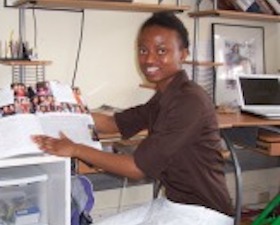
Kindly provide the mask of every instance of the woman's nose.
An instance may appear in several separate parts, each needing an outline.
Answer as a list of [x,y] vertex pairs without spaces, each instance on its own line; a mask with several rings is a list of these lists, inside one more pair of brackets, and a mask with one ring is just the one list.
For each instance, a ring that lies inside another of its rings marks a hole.
[[150,52],[147,56],[146,61],[148,63],[152,63],[156,61],[157,60],[157,56],[153,53]]

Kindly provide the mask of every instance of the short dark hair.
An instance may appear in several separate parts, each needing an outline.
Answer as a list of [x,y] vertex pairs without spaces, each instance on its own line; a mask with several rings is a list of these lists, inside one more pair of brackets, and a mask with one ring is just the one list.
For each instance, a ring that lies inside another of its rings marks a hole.
[[177,18],[173,12],[156,12],[158,13],[154,13],[146,22],[144,22],[140,30],[141,33],[145,28],[153,26],[161,26],[161,27],[173,30],[177,32],[179,37],[181,40],[184,48],[188,49],[189,45],[189,36],[188,32],[186,28],[180,19]]

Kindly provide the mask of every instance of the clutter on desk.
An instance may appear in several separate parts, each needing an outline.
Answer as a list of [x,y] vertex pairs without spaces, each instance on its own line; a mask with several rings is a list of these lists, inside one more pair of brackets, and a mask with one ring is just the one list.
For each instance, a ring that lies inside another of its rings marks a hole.
[[217,112],[221,114],[234,114],[240,111],[239,107],[237,105],[229,104],[222,104],[217,107]]
[[113,106],[104,104],[99,107],[91,110],[91,112],[101,113],[102,114],[108,115],[112,115],[117,112],[121,112],[122,110],[123,109]]

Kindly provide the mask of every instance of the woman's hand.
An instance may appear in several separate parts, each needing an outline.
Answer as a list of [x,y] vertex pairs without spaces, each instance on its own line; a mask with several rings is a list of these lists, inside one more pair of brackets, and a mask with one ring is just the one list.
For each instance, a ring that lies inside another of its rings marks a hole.
[[66,157],[75,157],[75,154],[78,147],[78,145],[76,144],[68,138],[61,132],[60,133],[60,138],[55,138],[43,135],[34,135],[31,137],[33,141],[37,144],[40,149],[47,153],[54,155]]

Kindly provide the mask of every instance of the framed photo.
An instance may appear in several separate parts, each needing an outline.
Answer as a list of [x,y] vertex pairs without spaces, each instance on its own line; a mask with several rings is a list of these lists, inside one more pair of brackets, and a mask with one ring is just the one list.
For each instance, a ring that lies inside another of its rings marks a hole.
[[264,28],[256,26],[234,25],[229,24],[213,23],[212,26],[213,61],[216,62],[223,63],[223,66],[219,66],[215,68],[214,91],[214,101],[217,106],[222,105],[236,106],[239,105],[236,84],[236,78],[238,74],[260,74],[265,73],[264,43]]
[[4,0],[4,7],[15,7],[13,6],[16,1],[17,0]]

